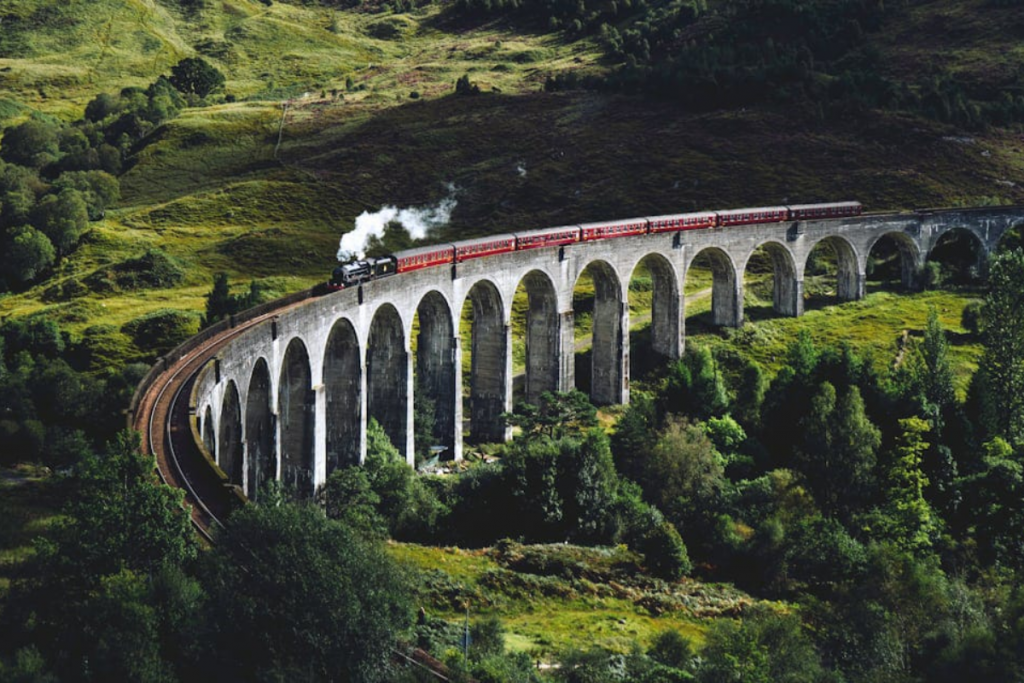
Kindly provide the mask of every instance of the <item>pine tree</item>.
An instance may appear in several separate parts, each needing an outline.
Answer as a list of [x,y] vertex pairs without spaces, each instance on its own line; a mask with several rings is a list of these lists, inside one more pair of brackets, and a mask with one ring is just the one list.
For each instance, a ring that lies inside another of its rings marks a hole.
[[985,350],[979,365],[979,372],[984,379],[979,382],[985,396],[981,397],[983,427],[990,437],[1001,436],[1016,446],[1024,446],[1024,250],[1016,249],[996,256],[991,263],[989,279],[989,291],[985,299],[985,324],[984,337]]

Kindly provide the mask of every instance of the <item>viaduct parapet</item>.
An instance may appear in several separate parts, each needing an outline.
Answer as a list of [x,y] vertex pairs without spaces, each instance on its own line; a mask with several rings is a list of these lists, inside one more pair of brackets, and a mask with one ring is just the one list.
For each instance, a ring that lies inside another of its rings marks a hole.
[[[743,275],[753,252],[764,247],[774,268],[774,309],[781,317],[802,315],[804,274],[811,251],[822,242],[832,245],[837,259],[836,293],[842,301],[864,297],[868,257],[877,240],[892,236],[900,251],[904,284],[909,288],[942,235],[957,228],[975,236],[985,260],[1007,230],[1024,221],[1024,207],[994,208],[863,215],[855,218],[762,224],[656,234],[573,244],[564,247],[519,251],[384,278],[296,305],[231,341],[200,373],[192,393],[202,440],[230,481],[252,498],[265,480],[278,479],[309,497],[336,467],[365,459],[367,418],[374,417],[411,464],[414,451],[414,395],[420,391],[435,404],[435,440],[457,459],[462,457],[464,427],[471,442],[500,441],[509,436],[500,415],[512,408],[513,384],[511,302],[521,284],[528,295],[525,335],[525,398],[535,400],[546,390],[566,391],[576,387],[573,290],[585,270],[594,281],[591,399],[601,405],[629,401],[629,281],[642,262],[651,274],[653,293],[651,350],[671,359],[681,356],[685,339],[683,283],[696,257],[706,254],[713,268],[712,319],[716,325],[739,326],[743,323]],[[467,301],[473,310],[470,334],[460,334],[459,324]],[[471,353],[470,369],[464,378],[463,355]]]

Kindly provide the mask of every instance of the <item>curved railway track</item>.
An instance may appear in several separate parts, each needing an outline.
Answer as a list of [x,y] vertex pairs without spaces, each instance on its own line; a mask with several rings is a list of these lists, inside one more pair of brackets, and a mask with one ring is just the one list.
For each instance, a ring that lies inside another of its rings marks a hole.
[[191,510],[191,520],[198,533],[210,542],[212,530],[239,504],[239,497],[216,473],[193,439],[191,427],[189,399],[197,374],[223,347],[242,334],[298,303],[290,303],[225,329],[166,366],[141,394],[131,420],[131,427],[141,433],[142,451],[155,457],[159,473],[164,483],[185,490],[185,502]]

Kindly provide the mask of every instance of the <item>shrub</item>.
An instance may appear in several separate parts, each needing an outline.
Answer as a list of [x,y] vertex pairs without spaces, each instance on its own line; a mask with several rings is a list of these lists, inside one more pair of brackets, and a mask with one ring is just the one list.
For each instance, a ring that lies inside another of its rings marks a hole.
[[198,332],[199,326],[199,316],[194,313],[170,309],[160,309],[137,318],[125,324],[122,330],[131,337],[139,348],[149,350],[162,355]]

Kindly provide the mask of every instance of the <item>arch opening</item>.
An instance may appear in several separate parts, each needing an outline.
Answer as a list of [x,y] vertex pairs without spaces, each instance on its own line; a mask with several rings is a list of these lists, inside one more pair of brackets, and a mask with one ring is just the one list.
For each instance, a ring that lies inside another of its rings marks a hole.
[[300,499],[311,498],[314,492],[314,442],[315,394],[312,388],[310,364],[306,347],[297,337],[288,344],[282,366],[278,395],[282,468],[282,481],[286,488],[293,489],[296,497]]
[[243,454],[241,412],[239,396],[236,384],[232,381],[227,385],[222,404],[220,417],[219,444],[217,455],[218,464],[228,477],[230,483],[239,486],[243,485]]
[[628,288],[628,294],[631,328],[629,345],[630,351],[630,377],[636,378],[657,367],[666,359],[678,358],[681,351],[681,306],[678,283],[674,269],[665,257],[659,254],[648,254],[639,261],[631,275]]
[[588,394],[593,404],[622,404],[628,384],[628,367],[626,356],[628,352],[628,340],[623,333],[623,320],[626,315],[620,281],[614,269],[606,262],[596,261],[587,265],[574,286],[573,303],[576,347],[577,352],[575,374],[578,388]]
[[452,314],[448,303],[438,291],[431,291],[425,295],[418,306],[414,319],[415,341],[414,374],[414,426],[416,455],[418,459],[432,456],[435,451],[445,459],[453,457],[456,436],[455,405],[459,399],[456,387],[455,354],[456,341]]
[[744,316],[755,320],[769,318],[777,315],[795,317],[802,313],[802,298],[794,261],[791,252],[780,243],[769,241],[761,244],[751,253],[746,262],[743,274]]
[[395,307],[386,303],[377,310],[371,323],[366,353],[367,391],[367,415],[379,423],[393,444],[405,457],[410,456],[407,452],[409,359],[405,344],[405,338],[402,321]]
[[922,285],[926,288],[934,288],[944,286],[966,286],[977,285],[985,275],[988,255],[987,249],[977,234],[969,229],[961,227],[952,227],[943,232],[933,244],[926,257],[922,274]]
[[246,471],[245,492],[249,499],[255,501],[259,499],[260,491],[265,483],[277,479],[277,453],[275,447],[275,418],[271,409],[271,380],[267,362],[261,357],[256,363],[251,376],[247,396],[245,418],[245,456],[247,464]]
[[540,396],[545,392],[558,390],[560,371],[559,359],[560,347],[560,329],[557,296],[552,282],[544,272],[532,271],[524,275],[517,288],[511,310],[513,364],[515,373],[514,392],[516,398],[535,405],[539,403]]
[[804,287],[804,308],[818,308],[838,302],[856,300],[862,298],[864,293],[864,284],[859,272],[858,262],[855,251],[848,241],[838,236],[829,236],[817,242],[808,254],[805,266]]
[[352,323],[346,319],[340,319],[334,324],[327,341],[324,362],[325,433],[326,441],[326,477],[339,467],[359,464],[361,445],[362,411],[362,372],[358,339]]
[[463,412],[470,417],[469,439],[476,443],[504,441],[506,437],[506,425],[500,415],[510,409],[508,366],[511,331],[506,325],[503,306],[499,292],[493,283],[481,280],[471,288],[462,308],[460,319],[460,333],[464,353],[463,364],[469,366],[469,372],[464,374],[464,386],[468,382],[468,393],[465,397],[469,408]]
[[918,247],[906,233],[894,232],[880,236],[869,248],[866,269],[867,287],[873,290],[893,290],[897,289],[910,290],[915,288],[918,280]]

